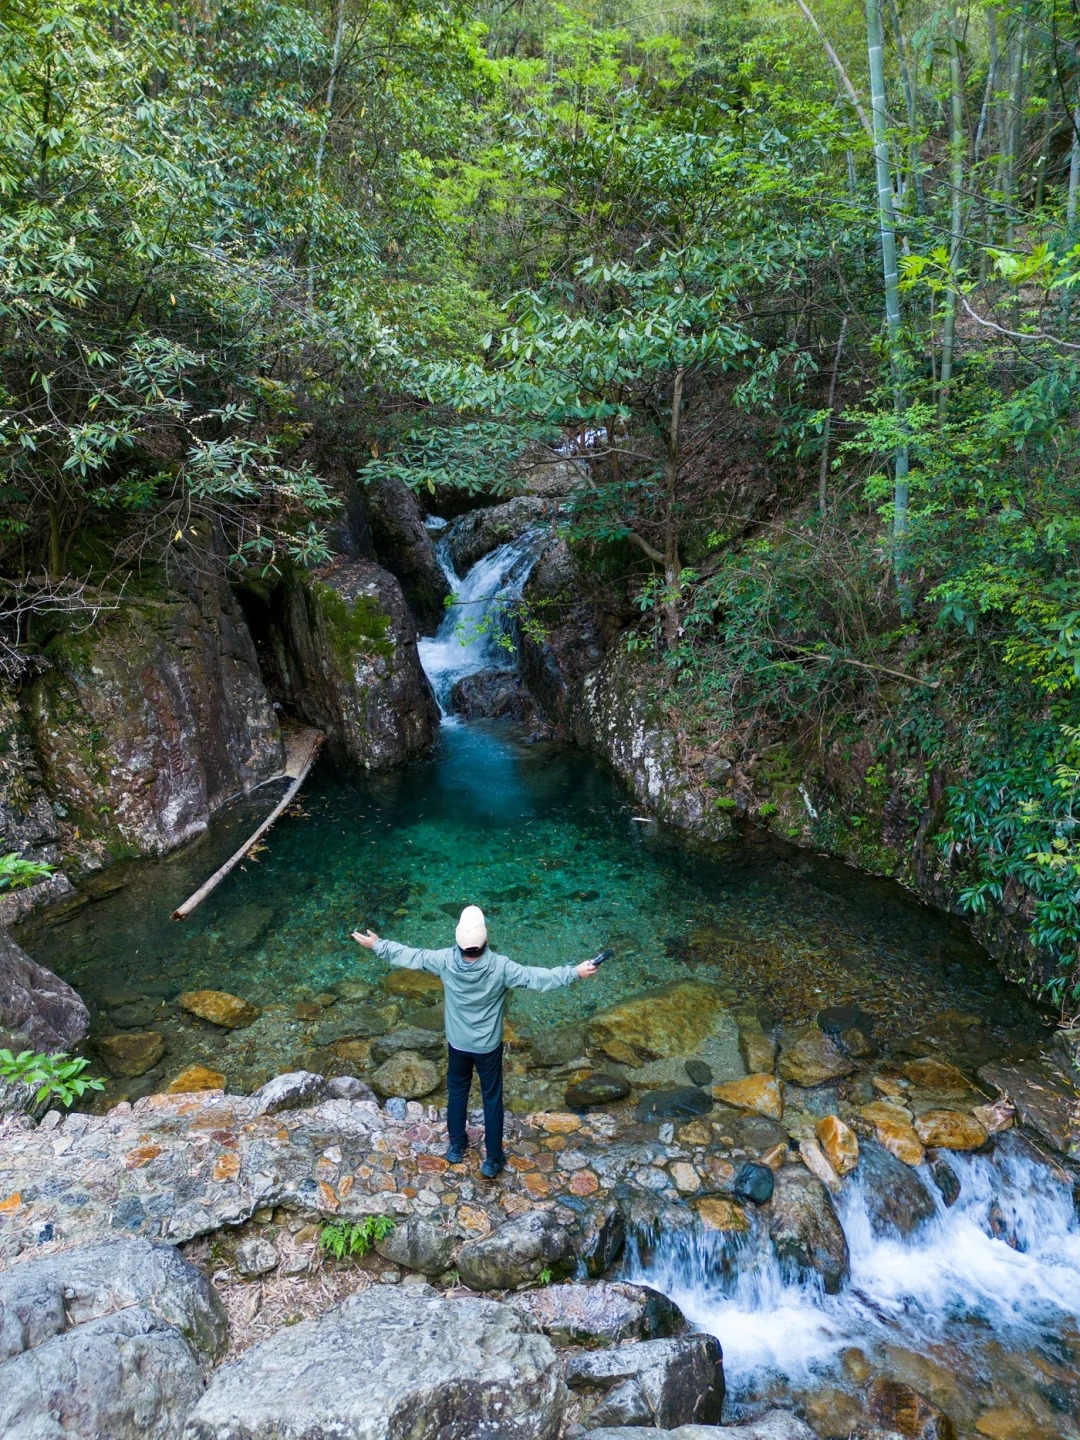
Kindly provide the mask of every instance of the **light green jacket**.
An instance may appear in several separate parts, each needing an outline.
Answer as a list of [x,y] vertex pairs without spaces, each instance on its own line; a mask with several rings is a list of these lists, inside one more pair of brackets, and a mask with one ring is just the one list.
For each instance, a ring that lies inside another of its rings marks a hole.
[[496,1048],[502,1041],[507,991],[514,988],[548,991],[570,985],[578,976],[574,965],[549,968],[524,966],[496,953],[488,946],[476,960],[466,960],[457,946],[439,950],[411,948],[383,938],[373,948],[374,954],[396,967],[425,971],[438,975],[443,984],[445,999],[445,1032],[448,1043],[456,1049],[474,1053],[486,1053]]

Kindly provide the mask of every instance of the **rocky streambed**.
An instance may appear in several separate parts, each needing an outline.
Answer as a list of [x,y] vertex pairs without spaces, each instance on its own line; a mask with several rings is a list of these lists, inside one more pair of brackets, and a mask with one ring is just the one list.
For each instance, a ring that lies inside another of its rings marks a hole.
[[[286,1073],[249,1096],[208,1090],[125,1101],[106,1113],[9,1120],[0,1151],[0,1314],[15,1333],[0,1371],[4,1433],[23,1434],[69,1390],[64,1435],[312,1436],[595,1436],[738,1421],[745,1436],[1074,1437],[1079,1396],[1080,1236],[1074,1199],[1080,1138],[1067,1041],[1020,1061],[979,1064],[879,1044],[872,1016],[856,1007],[827,1007],[809,1024],[775,1029],[730,1010],[715,987],[693,980],[598,1011],[560,1080],[576,1105],[515,1116],[509,1123],[510,1167],[495,1184],[480,1178],[474,1149],[463,1166],[448,1165],[440,1107],[394,1094],[383,1101],[357,1077]],[[317,1246],[321,1226],[375,1215],[395,1222],[363,1262],[330,1260]],[[210,1318],[197,1333],[177,1302],[167,1311],[143,1273],[187,1256],[182,1288]],[[732,1045],[742,1062],[736,1078],[715,1078]],[[97,1376],[91,1400],[72,1376]],[[408,1065],[427,1060],[423,1051],[398,1050]]]

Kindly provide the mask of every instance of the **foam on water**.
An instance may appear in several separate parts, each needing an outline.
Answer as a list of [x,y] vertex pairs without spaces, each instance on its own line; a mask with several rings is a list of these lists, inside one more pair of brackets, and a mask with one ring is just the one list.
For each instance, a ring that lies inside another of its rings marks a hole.
[[[758,1392],[767,1379],[779,1378],[798,1388],[836,1368],[842,1351],[854,1345],[868,1352],[892,1345],[918,1352],[939,1339],[960,1347],[985,1346],[988,1330],[1008,1349],[1034,1348],[1069,1322],[1080,1322],[1080,1229],[1068,1178],[1044,1163],[1013,1136],[1005,1136],[989,1157],[952,1155],[947,1161],[961,1182],[960,1199],[949,1209],[939,1199],[937,1215],[907,1239],[873,1232],[857,1171],[836,1204],[850,1248],[851,1280],[839,1296],[826,1296],[816,1283],[799,1283],[783,1273],[764,1234],[728,1235],[711,1232],[667,1232],[659,1236],[648,1258],[635,1246],[629,1273],[671,1296],[694,1325],[716,1335],[723,1347],[729,1387],[734,1395]],[[928,1173],[923,1175],[932,1194],[938,1194]]]
[[458,578],[449,557],[448,538],[444,537],[436,545],[437,555],[451,588],[452,602],[434,638],[422,639],[418,646],[421,663],[431,682],[446,725],[460,723],[449,714],[450,695],[455,682],[489,668],[507,668],[508,660],[504,642],[510,626],[510,607],[519,597],[534,563],[543,531],[534,529],[486,554],[470,569],[464,580]]

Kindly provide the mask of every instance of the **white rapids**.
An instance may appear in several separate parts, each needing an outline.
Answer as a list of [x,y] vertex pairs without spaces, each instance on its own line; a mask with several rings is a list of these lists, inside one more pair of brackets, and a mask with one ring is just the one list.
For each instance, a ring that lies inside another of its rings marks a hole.
[[489,668],[510,668],[506,642],[512,626],[511,606],[520,596],[534,563],[544,534],[538,527],[484,555],[468,572],[464,579],[458,578],[449,559],[447,537],[443,534],[435,549],[451,587],[452,600],[434,638],[421,639],[418,647],[421,664],[430,681],[446,725],[458,723],[449,713],[450,695],[455,682]]
[[784,1276],[765,1236],[695,1231],[667,1232],[656,1238],[645,1261],[639,1247],[632,1246],[628,1277],[661,1290],[677,1303],[693,1325],[716,1336],[723,1347],[729,1390],[734,1400],[759,1393],[779,1381],[796,1388],[809,1386],[837,1368],[843,1351],[856,1346],[870,1354],[894,1347],[921,1353],[939,1341],[962,1351],[987,1344],[988,1332],[1008,1351],[1032,1349],[1080,1324],[1080,1226],[1069,1177],[1043,1163],[1015,1137],[1004,1136],[989,1157],[951,1155],[947,1161],[960,1181],[960,1198],[946,1209],[927,1171],[923,1175],[938,1204],[937,1214],[906,1240],[873,1233],[857,1174],[847,1181],[836,1206],[850,1247],[851,1281],[838,1296],[826,1296],[818,1285],[797,1283]]

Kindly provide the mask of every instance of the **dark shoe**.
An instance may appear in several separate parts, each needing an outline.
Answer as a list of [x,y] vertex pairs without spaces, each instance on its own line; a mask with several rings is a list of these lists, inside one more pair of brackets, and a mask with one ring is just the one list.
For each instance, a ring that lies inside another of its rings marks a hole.
[[480,1170],[481,1175],[488,1179],[492,1180],[496,1179],[505,1168],[506,1164],[505,1157],[492,1158],[488,1157],[481,1165]]
[[454,1165],[463,1163],[466,1154],[467,1144],[460,1144],[451,1142],[448,1148],[446,1156],[447,1162]]

